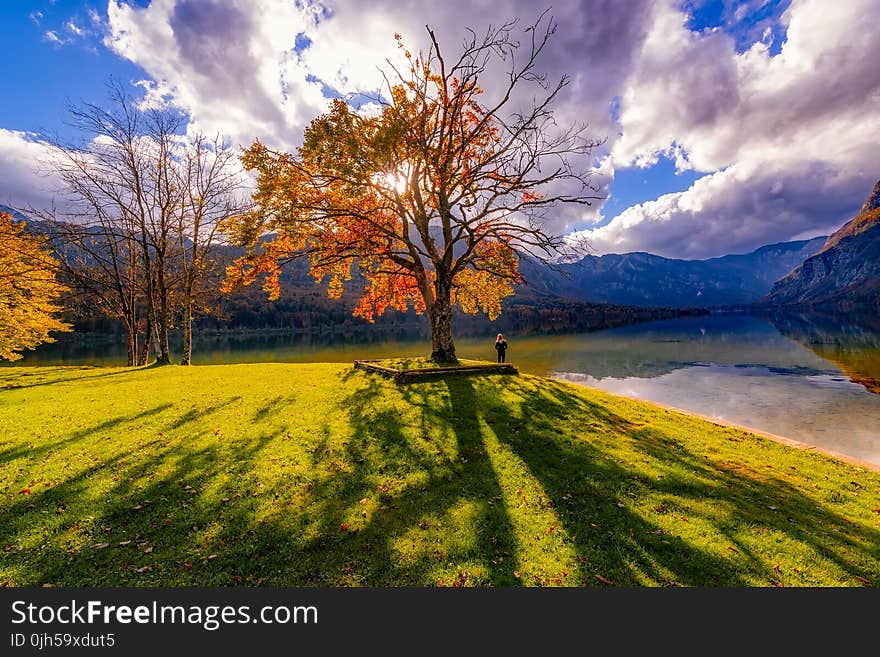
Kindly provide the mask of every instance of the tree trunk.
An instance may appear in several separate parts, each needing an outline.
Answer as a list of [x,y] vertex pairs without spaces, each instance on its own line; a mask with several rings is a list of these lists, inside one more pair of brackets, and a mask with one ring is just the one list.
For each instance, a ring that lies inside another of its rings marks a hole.
[[138,366],[146,366],[149,360],[149,356],[153,341],[152,326],[152,320],[149,312],[147,315],[144,339],[138,361]]
[[[167,292],[165,288],[164,277],[160,269],[157,273],[155,288],[158,299],[154,299],[154,337],[156,344],[157,359],[156,364],[161,365],[167,365],[171,363],[169,334],[169,322]],[[160,266],[157,259],[157,268]]]
[[452,363],[457,362],[452,330],[452,315],[451,292],[449,287],[437,284],[435,288],[436,293],[435,298],[429,309],[429,317],[431,326],[432,342],[432,349],[431,360],[440,363]]
[[157,364],[162,365],[166,365],[171,364],[170,345],[167,313],[160,310],[157,320],[157,329],[156,333],[157,345]]
[[160,333],[161,327],[161,322],[159,312],[156,301],[156,283],[151,273],[149,272],[147,282],[147,317],[148,315],[147,329],[149,336],[147,342],[152,344],[155,350],[156,360],[156,364],[170,364],[170,357],[166,348],[163,352],[163,344]]
[[138,355],[137,342],[138,344],[138,334],[136,325],[130,323],[126,323],[127,345],[127,362],[129,367],[136,366]]
[[186,366],[191,365],[192,345],[192,308],[191,301],[189,298],[184,302],[182,325],[183,331],[183,352],[180,364]]

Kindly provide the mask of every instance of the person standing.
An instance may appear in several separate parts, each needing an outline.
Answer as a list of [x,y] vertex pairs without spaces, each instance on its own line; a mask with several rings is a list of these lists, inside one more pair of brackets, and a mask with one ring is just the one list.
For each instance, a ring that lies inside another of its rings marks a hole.
[[497,363],[504,363],[506,360],[506,352],[508,348],[508,343],[504,338],[502,333],[498,333],[495,344],[495,348],[497,352]]

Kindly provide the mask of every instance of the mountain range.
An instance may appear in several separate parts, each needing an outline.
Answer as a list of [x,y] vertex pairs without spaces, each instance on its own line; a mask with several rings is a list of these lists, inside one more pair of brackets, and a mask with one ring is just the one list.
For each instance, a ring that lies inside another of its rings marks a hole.
[[861,305],[873,306],[880,310],[880,181],[878,181],[857,215],[850,221],[829,237],[821,248],[774,285],[771,291],[763,301],[769,305],[780,306],[803,305],[830,305],[834,306]]
[[553,269],[528,261],[523,264],[522,272],[527,284],[526,293],[559,296],[585,301],[656,307],[711,307],[748,305],[758,301],[771,290],[773,284],[822,247],[827,237],[819,237],[809,240],[788,242],[764,246],[750,253],[729,255],[703,260],[672,259],[642,252],[586,257],[576,263],[562,265]]

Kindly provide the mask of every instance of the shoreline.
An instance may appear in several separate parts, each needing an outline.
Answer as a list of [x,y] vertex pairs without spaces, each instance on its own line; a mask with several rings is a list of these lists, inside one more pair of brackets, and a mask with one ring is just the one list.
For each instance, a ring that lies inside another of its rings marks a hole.
[[705,421],[720,427],[737,429],[804,451],[815,452],[865,469],[874,472],[880,472],[880,464],[805,442],[738,423],[707,415],[675,406],[647,399],[605,390],[600,388],[553,377],[547,377],[552,379],[626,399],[651,405],[661,409],[676,412],[691,417]]

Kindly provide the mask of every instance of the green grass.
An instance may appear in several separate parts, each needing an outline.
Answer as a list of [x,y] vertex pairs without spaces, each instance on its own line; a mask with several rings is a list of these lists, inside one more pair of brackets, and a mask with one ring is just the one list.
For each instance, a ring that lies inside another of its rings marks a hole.
[[0,377],[0,585],[610,585],[880,585],[880,474],[634,401],[534,376],[457,377],[402,385],[337,364],[262,364],[135,369],[5,368]]

